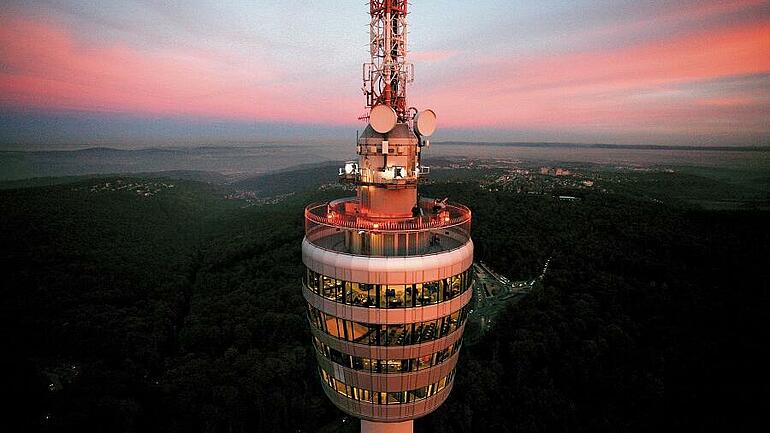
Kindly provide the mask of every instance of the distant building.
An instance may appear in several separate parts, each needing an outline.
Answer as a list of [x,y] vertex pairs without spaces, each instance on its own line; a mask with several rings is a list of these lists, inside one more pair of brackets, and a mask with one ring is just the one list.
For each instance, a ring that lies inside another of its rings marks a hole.
[[540,174],[550,176],[568,176],[572,175],[571,171],[567,169],[559,168],[540,167]]

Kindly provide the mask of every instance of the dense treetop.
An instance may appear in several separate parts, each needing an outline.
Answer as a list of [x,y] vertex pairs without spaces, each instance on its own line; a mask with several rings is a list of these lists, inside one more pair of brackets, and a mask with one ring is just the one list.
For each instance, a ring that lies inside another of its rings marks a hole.
[[[274,205],[245,206],[240,200],[225,200],[225,187],[187,180],[145,179],[137,182],[175,184],[145,197],[134,190],[93,190],[93,185],[117,182],[117,177],[48,186],[0,190],[0,255],[7,271],[0,298],[0,327],[7,351],[2,372],[13,400],[11,423],[22,423],[24,431],[139,432],[356,431],[357,427],[326,400],[319,383],[299,283],[301,272],[302,207],[306,202],[345,195],[345,191],[301,191]],[[768,313],[768,213],[760,210],[708,211],[673,201],[658,203],[630,190],[580,192],[581,201],[563,202],[551,196],[480,189],[477,179],[442,177],[422,190],[425,196],[444,197],[469,205],[474,213],[473,234],[477,257],[511,279],[534,278],[547,258],[554,257],[546,278],[523,300],[509,306],[479,343],[464,346],[455,387],[446,405],[416,424],[419,432],[625,432],[677,429],[692,431],[752,431],[763,411]],[[660,190],[677,191],[673,186],[659,185]]]

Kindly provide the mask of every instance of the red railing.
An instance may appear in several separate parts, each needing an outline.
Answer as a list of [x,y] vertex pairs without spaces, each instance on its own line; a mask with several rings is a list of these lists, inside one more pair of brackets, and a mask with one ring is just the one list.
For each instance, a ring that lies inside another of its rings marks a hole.
[[385,232],[407,232],[441,228],[451,228],[457,226],[469,224],[471,220],[471,211],[467,207],[456,204],[448,204],[442,209],[435,213],[432,208],[433,200],[422,200],[421,205],[426,215],[396,221],[370,218],[356,214],[349,214],[345,209],[345,203],[355,202],[354,197],[329,203],[313,203],[305,208],[305,217],[307,221],[326,226],[361,230]]

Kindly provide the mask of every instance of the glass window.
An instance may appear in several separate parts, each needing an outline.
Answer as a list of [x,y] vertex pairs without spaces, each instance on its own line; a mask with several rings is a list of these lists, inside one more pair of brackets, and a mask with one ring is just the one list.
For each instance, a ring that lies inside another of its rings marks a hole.
[[361,364],[362,366],[361,370],[366,371],[372,372],[374,371],[373,360],[368,358],[361,358]]
[[427,355],[416,359],[418,360],[417,361],[417,365],[418,365],[417,369],[420,370],[431,367],[433,355]]
[[437,388],[437,392],[441,390],[445,387],[447,382],[447,378],[445,377],[438,382]]
[[424,290],[426,291],[426,295],[430,297],[430,304],[434,304],[438,302],[439,285],[439,281],[434,281],[424,285]]
[[329,360],[345,367],[360,371],[379,373],[396,373],[412,371],[433,367],[447,360],[459,349],[460,343],[459,341],[449,347],[435,353],[420,358],[410,359],[376,360],[348,355],[331,348],[327,346],[319,340],[314,340],[318,352],[325,356]]
[[434,340],[450,334],[459,328],[466,318],[467,314],[467,307],[448,316],[432,321],[416,323],[388,325],[368,324],[343,320],[321,312],[308,304],[308,321],[315,327],[336,338],[368,345],[397,346],[417,344],[422,342]]
[[437,332],[436,334],[437,328],[436,321],[430,321],[428,322],[423,322],[420,332],[420,341],[429,341],[435,339],[437,336]]
[[436,353],[436,364],[438,364],[444,361],[451,355],[450,348],[446,348],[442,350]]
[[385,373],[396,373],[401,371],[401,361],[399,360],[386,360],[388,361],[384,361],[384,364],[382,372]]
[[412,391],[410,391],[414,396],[414,400],[417,401],[421,400],[427,397],[427,387],[423,387]]
[[385,286],[343,281],[321,275],[306,268],[306,282],[308,289],[327,299],[350,305],[369,307],[388,308],[400,308],[429,305],[449,300],[463,293],[471,282],[471,269],[459,274],[442,280],[411,285],[393,285]]
[[460,295],[462,291],[462,287],[464,286],[465,277],[467,273],[467,271],[459,275],[451,278],[450,289],[450,297],[453,298]]
[[325,316],[325,325],[328,333],[333,336],[337,338],[344,338],[344,332],[338,328],[338,323],[337,319],[332,316]]
[[330,356],[332,361],[338,364],[344,365],[344,358],[342,353],[336,350],[332,349],[330,352]]
[[401,364],[400,371],[403,372],[407,372],[411,370],[412,359],[404,359],[400,360]]
[[408,391],[407,394],[407,401],[408,403],[412,403],[415,402],[415,396],[413,391]]
[[395,339],[395,338],[389,331],[388,325],[379,325],[381,326],[380,331],[380,345],[392,345],[391,342],[396,340]]
[[407,330],[405,325],[397,324],[399,325],[387,325],[387,340],[386,345],[391,346],[400,346],[406,344]]
[[403,308],[405,305],[405,286],[401,285],[388,285],[386,290],[387,302],[387,308]]
[[387,308],[387,292],[388,294],[387,286],[383,285],[377,285],[378,295],[378,301],[379,299],[378,306],[380,308]]
[[415,285],[413,284],[405,286],[404,295],[404,306],[406,307],[410,307],[414,306],[414,301],[413,301],[415,297],[414,295],[416,291]]
[[336,286],[334,282],[335,280],[325,276],[322,276],[321,287],[321,296],[331,300],[336,300]]
[[349,305],[353,303],[352,283],[348,282],[342,282],[341,286],[343,290],[343,303]]
[[343,383],[339,381],[335,380],[335,385],[337,392],[338,392],[344,395],[347,395],[346,389],[346,385]]
[[358,342],[365,338],[368,331],[368,327],[360,323],[356,322],[348,321],[344,321],[346,328],[346,340],[351,341]]
[[361,400],[367,402],[372,402],[372,398],[373,394],[371,391],[367,390],[362,390],[361,394]]
[[362,341],[367,341],[369,345],[382,345],[380,335],[380,326],[375,324],[370,324],[366,326],[368,330],[366,336]]
[[319,293],[320,281],[320,275],[317,273],[308,269],[308,279],[307,284],[309,289],[313,292],[317,294]]
[[358,306],[371,307],[376,307],[376,292],[373,285],[368,284],[350,283],[350,304]]
[[388,394],[388,404],[399,404],[406,403],[407,399],[406,392],[391,392],[389,393]]
[[419,305],[429,305],[433,303],[433,299],[431,295],[431,283],[425,283],[423,284],[417,284],[418,291],[419,295],[418,299]]
[[436,394],[447,386],[452,381],[454,374],[454,370],[447,376],[442,378],[437,382],[422,388],[407,391],[389,392],[374,392],[370,390],[354,387],[343,383],[343,382],[333,378],[327,373],[323,369],[319,369],[322,380],[328,386],[335,391],[352,399],[371,403],[384,405],[409,403],[421,400]]

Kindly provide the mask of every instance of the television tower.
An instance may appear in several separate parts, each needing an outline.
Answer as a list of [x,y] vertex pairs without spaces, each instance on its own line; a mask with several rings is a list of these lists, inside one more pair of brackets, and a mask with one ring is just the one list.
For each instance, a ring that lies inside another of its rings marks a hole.
[[371,60],[362,67],[368,126],[357,141],[358,160],[348,162],[340,170],[340,181],[356,185],[356,196],[308,206],[305,210],[305,238],[302,245],[302,258],[306,269],[302,284],[322,385],[327,397],[341,410],[361,420],[361,433],[412,433],[414,420],[430,413],[445,401],[452,388],[473,286],[473,244],[470,236],[471,212],[467,207],[436,199],[420,198],[417,189],[419,178],[429,173],[419,157],[436,127],[436,114],[431,110],[420,111],[407,105],[407,85],[413,81],[413,66],[407,62],[407,0],[369,0]]

